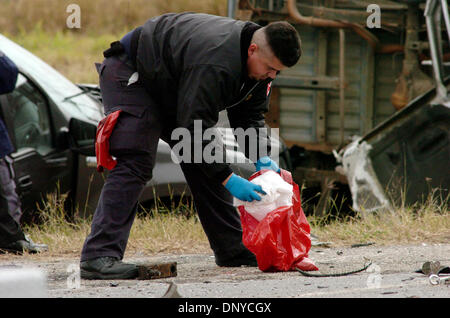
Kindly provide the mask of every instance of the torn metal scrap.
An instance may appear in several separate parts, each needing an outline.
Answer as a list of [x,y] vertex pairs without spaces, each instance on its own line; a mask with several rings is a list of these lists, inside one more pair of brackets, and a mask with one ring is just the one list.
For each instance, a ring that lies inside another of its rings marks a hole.
[[138,265],[138,279],[141,280],[158,279],[162,278],[175,277],[177,276],[177,262],[170,262],[168,263],[162,263],[142,264]]
[[184,298],[178,293],[177,289],[177,285],[175,283],[171,282],[169,286],[167,291],[166,292],[162,297],[163,298]]
[[[381,123],[362,137],[357,139],[338,153],[334,152],[336,160],[343,165],[336,169],[343,170],[348,179],[353,201],[353,209],[362,213],[380,210],[392,210],[390,205],[404,204],[408,205],[416,203],[433,196],[439,201],[447,197],[450,185],[450,174],[446,173],[450,156],[450,97],[449,93],[450,77],[444,66],[443,51],[445,43],[450,37],[450,20],[446,1],[427,0],[424,14],[427,27],[428,41],[434,78],[434,87],[413,99],[403,108]],[[409,10],[408,19],[412,26],[418,24],[417,8]],[[411,80],[423,82],[421,72],[411,72]],[[418,40],[408,35],[411,45]],[[441,18],[443,14],[445,23],[441,29]],[[410,52],[407,47],[405,54]]]
[[450,273],[450,267],[441,265],[439,261],[426,261],[422,266],[421,270],[419,271],[428,276],[433,274],[438,275],[442,273]]
[[[448,164],[450,149],[449,137],[450,133],[450,99],[445,103],[436,105],[431,103],[436,94],[434,89],[414,101],[362,138],[357,138],[338,153],[334,152],[337,162],[342,165],[336,168],[347,176],[349,187],[352,194],[353,209],[363,214],[378,211],[394,211],[392,207],[401,204],[409,205],[422,201],[432,195],[438,199],[447,197],[450,183],[450,175],[442,172],[448,170]],[[450,85],[450,76],[445,83]]]
[[353,208],[356,211],[372,212],[381,209],[392,209],[391,203],[386,196],[382,186],[379,181],[373,168],[372,162],[368,154],[373,147],[366,142],[361,142],[361,138],[356,138],[353,142],[343,149],[339,154],[334,152],[337,162],[343,164],[340,168],[347,177],[352,196]]
[[424,274],[428,276],[429,282],[433,285],[448,284],[450,281],[450,276],[448,275],[441,275],[439,274],[445,273],[449,273],[450,271],[450,267],[446,266],[442,266],[439,261],[428,261],[423,264],[421,269],[420,271]]

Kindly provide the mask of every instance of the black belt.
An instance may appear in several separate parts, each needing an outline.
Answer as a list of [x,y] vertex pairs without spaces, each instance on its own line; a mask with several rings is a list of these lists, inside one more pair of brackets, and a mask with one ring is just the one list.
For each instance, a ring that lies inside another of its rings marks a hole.
[[115,41],[110,44],[110,48],[104,51],[103,54],[105,58],[109,58],[108,57],[120,55],[120,54],[125,53],[125,50],[123,44],[119,41]]
[[103,52],[104,57],[106,58],[113,57],[113,56],[117,58],[126,64],[132,69],[136,69],[135,61],[134,63],[126,53],[126,52],[123,45],[120,41],[116,41],[111,43],[111,47]]

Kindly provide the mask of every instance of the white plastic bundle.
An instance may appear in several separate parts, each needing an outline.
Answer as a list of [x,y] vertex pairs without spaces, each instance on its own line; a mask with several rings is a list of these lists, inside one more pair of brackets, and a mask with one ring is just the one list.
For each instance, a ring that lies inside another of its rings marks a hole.
[[283,206],[292,206],[293,186],[282,179],[281,175],[271,170],[269,170],[251,180],[251,182],[261,186],[266,195],[258,193],[261,197],[261,201],[254,200],[253,202],[242,201],[234,197],[234,206],[244,206],[245,210],[260,222],[269,212]]

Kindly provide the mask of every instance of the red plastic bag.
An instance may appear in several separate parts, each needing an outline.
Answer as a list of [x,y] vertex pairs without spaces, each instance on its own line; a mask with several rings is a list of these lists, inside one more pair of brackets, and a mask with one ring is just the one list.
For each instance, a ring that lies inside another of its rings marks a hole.
[[117,122],[119,116],[121,112],[121,109],[110,114],[99,122],[96,133],[96,138],[95,147],[97,163],[97,172],[103,172],[103,168],[110,170],[114,168],[117,162],[109,153],[109,139]]
[[[246,247],[256,255],[258,266],[261,271],[286,271],[298,268],[304,271],[309,271],[318,270],[314,263],[308,258],[308,253],[311,247],[310,231],[310,227],[302,209],[299,187],[293,180],[290,172],[281,169],[281,177],[287,182],[293,186],[292,206],[282,206],[270,212],[259,222],[251,215],[246,211],[244,206],[239,206],[241,220],[243,231],[243,242]],[[250,176],[249,181],[254,178],[269,170],[262,170]]]

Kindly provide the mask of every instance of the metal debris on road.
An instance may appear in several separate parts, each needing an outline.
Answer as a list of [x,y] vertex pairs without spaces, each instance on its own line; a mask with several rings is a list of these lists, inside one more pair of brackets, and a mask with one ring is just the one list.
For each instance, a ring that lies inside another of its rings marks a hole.
[[368,242],[366,243],[360,243],[351,245],[351,248],[355,248],[368,246],[376,244],[373,242]]
[[163,294],[162,298],[184,298],[178,293],[177,289],[177,285],[175,283],[171,282],[168,289],[164,295]]
[[449,268],[449,267],[445,266],[441,266],[440,262],[438,261],[426,261],[422,266],[422,270],[421,268],[422,273],[428,276],[429,280],[429,282],[433,285],[440,285],[441,283],[446,284],[450,282],[450,275],[441,275],[439,274],[448,272]]
[[170,262],[168,263],[164,263],[142,264],[138,265],[138,279],[141,280],[155,279],[173,277],[177,276],[177,262]]
[[450,273],[450,267],[446,266],[442,266],[439,261],[428,261],[423,264],[421,269],[422,273],[428,276],[432,274],[434,274],[438,275],[442,273]]

